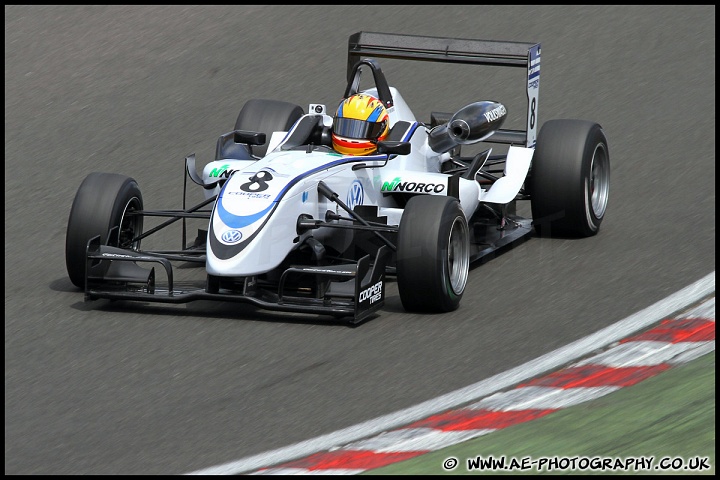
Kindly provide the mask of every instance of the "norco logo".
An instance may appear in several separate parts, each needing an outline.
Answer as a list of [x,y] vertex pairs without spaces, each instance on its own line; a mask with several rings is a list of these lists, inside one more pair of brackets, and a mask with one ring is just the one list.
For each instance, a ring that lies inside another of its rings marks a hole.
[[371,304],[377,301],[381,300],[382,294],[383,283],[382,280],[368,288],[360,292],[359,298],[359,302],[361,303],[369,299]]
[[103,258],[104,257],[115,258],[136,258],[135,256],[122,254],[106,253],[102,253]]
[[384,182],[381,188],[381,191],[393,191],[423,193],[439,193],[443,192],[445,188],[445,184],[440,184],[416,182],[402,182],[400,177],[397,177],[390,182]]
[[505,106],[501,105],[483,114],[487,121],[489,122],[497,120],[506,114]]
[[221,177],[228,178],[237,170],[229,169],[227,168],[231,165],[227,164],[217,168],[213,168],[208,177]]

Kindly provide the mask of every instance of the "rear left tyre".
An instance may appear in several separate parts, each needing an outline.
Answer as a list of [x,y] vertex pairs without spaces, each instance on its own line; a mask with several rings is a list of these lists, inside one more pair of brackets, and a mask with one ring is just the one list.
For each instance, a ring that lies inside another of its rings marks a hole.
[[555,236],[586,237],[596,235],[604,218],[608,204],[610,177],[609,151],[606,136],[600,125],[589,120],[548,120],[539,132],[528,181],[533,221],[537,233],[543,236]]

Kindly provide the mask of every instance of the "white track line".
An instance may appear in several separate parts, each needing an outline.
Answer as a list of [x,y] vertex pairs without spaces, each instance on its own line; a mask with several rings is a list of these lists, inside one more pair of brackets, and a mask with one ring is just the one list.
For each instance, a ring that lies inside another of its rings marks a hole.
[[376,418],[356,425],[284,447],[223,464],[188,473],[188,475],[227,475],[244,473],[322,451],[420,420],[434,414],[460,406],[532,378],[584,356],[599,348],[606,346],[683,309],[715,292],[715,273],[714,271],[693,284],[646,308],[610,326],[524,364],[474,384],[406,409]]

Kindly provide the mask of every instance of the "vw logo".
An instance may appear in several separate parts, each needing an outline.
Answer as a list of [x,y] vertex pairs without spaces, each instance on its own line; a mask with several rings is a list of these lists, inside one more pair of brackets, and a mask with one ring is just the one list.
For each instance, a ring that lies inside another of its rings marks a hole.
[[354,180],[351,185],[347,195],[346,203],[351,210],[358,205],[362,205],[364,201],[364,190],[362,185],[359,180]]
[[228,230],[221,235],[221,240],[228,244],[234,244],[239,242],[242,238],[242,233],[238,230]]

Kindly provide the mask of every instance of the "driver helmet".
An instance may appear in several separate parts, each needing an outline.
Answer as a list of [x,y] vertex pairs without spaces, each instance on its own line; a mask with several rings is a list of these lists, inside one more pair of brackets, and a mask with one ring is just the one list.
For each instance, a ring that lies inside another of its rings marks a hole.
[[345,155],[366,155],[374,153],[377,149],[376,143],[386,138],[389,131],[389,116],[387,111],[380,100],[368,94],[357,94],[349,97],[340,103],[333,121],[332,140],[334,149]]

